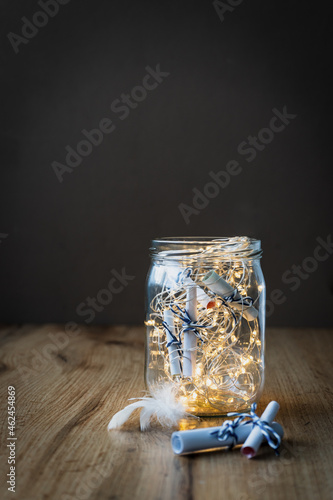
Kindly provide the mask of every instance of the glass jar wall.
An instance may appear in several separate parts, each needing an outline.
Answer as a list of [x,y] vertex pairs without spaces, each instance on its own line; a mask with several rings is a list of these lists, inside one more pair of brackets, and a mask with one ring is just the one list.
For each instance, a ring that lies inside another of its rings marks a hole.
[[170,384],[174,387],[176,395],[184,404],[188,412],[197,415],[224,415],[230,411],[249,409],[252,402],[258,401],[262,391],[264,379],[265,284],[260,265],[261,250],[260,241],[244,237],[222,238],[186,238],[161,238],[152,242],[151,254],[152,262],[147,278],[147,310],[146,323],[147,329],[145,375],[147,387],[152,391],[162,384]]

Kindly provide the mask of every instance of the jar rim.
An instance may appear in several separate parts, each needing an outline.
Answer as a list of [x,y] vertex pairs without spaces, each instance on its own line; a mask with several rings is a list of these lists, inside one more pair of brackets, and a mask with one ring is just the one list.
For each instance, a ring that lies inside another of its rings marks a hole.
[[260,258],[262,254],[261,245],[261,241],[257,239],[244,236],[224,237],[217,237],[183,236],[181,237],[165,237],[157,238],[152,240],[152,246],[150,250],[152,257],[157,257],[170,260],[184,260],[188,258],[192,258],[197,257],[201,259],[207,258],[234,259],[253,259]]

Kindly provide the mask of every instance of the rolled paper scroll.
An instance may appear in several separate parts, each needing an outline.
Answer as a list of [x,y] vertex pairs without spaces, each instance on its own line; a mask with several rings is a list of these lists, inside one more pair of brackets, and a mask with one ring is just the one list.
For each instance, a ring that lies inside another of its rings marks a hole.
[[[168,348],[170,368],[170,372],[172,376],[181,375],[181,368],[178,348],[176,344],[171,344]],[[167,340],[167,343],[173,342],[175,336],[174,317],[172,311],[168,309],[164,311],[164,320],[168,327],[169,328],[165,328]]]
[[[257,453],[264,439],[264,436],[259,426],[255,425],[252,431],[244,443],[241,449],[241,453],[248,458],[253,458]],[[263,413],[260,418],[260,421],[263,421],[270,425],[271,425],[279,409],[279,405],[276,401],[271,401],[268,405]]]
[[187,269],[183,269],[177,266],[171,266],[166,269],[167,279],[167,285],[171,287],[177,285],[182,284],[186,286],[197,286],[197,301],[205,308],[209,309],[215,307],[215,302],[213,298],[206,294],[206,292],[199,286],[188,276],[186,274]]
[[215,293],[225,299],[226,299],[234,294],[233,299],[230,303],[231,306],[236,309],[242,311],[243,315],[248,321],[252,321],[257,318],[258,314],[258,310],[252,306],[249,306],[241,295],[227,282],[214,271],[212,270],[207,273],[202,279],[203,284]]
[[186,277],[182,280],[184,284],[188,286],[192,286],[196,287],[197,291],[197,299],[200,304],[207,309],[212,308],[215,306],[215,301],[205,293],[205,291],[200,287],[189,277]]
[[[207,450],[213,450],[221,448],[229,447],[235,444],[234,439],[231,437],[221,440],[218,439],[218,432],[221,431],[221,426],[217,427],[202,428],[185,431],[178,431],[173,433],[171,439],[171,444],[175,454],[180,455]],[[237,440],[237,444],[243,444],[252,431],[254,425],[250,423],[245,425],[240,425],[234,429],[234,432]],[[282,438],[283,436],[283,427],[278,423],[273,421],[272,426],[273,430]]]
[[[192,377],[195,372],[196,352],[197,338],[193,331],[189,330],[184,332],[183,351],[183,377]],[[195,323],[197,320],[197,288],[195,284],[187,287],[186,310],[192,322]]]

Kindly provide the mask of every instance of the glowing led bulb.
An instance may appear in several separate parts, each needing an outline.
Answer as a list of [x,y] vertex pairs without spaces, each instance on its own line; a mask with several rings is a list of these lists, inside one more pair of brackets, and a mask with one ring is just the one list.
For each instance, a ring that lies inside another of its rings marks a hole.
[[198,364],[198,366],[196,368],[196,373],[198,376],[202,375],[202,373],[203,369],[202,364]]

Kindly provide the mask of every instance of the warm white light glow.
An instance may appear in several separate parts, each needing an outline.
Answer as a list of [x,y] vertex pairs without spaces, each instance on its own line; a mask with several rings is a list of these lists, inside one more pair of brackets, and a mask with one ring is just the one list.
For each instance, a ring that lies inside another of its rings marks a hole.
[[[195,413],[198,408],[204,414],[206,409],[210,411],[214,405],[221,405],[222,411],[231,411],[237,408],[244,408],[244,402],[252,400],[260,383],[261,365],[261,338],[259,307],[259,297],[265,286],[256,284],[257,274],[253,272],[252,264],[241,254],[235,260],[222,258],[214,246],[198,249],[203,255],[182,261],[182,258],[174,264],[161,265],[162,272],[154,283],[155,296],[151,301],[148,319],[145,323],[149,328],[149,375],[153,381],[171,383],[175,385],[179,399]],[[197,285],[197,294],[200,288],[215,307],[208,307],[197,299],[197,307],[187,300],[189,284],[181,276],[190,277],[191,286]],[[207,274],[213,271],[231,288],[230,295],[220,293],[204,284]],[[162,323],[164,319],[164,311],[173,311],[172,319],[173,337],[167,339],[167,329]],[[177,376],[172,375],[172,355],[176,357],[180,367]],[[195,343],[189,348],[184,349],[191,331],[196,335]],[[188,371],[186,363],[188,359],[193,360],[192,368]],[[240,250],[246,249],[247,242],[245,238],[241,243]],[[251,305],[243,299],[246,297],[252,298]],[[190,311],[195,320],[184,315]],[[205,261],[204,254],[208,254]]]

